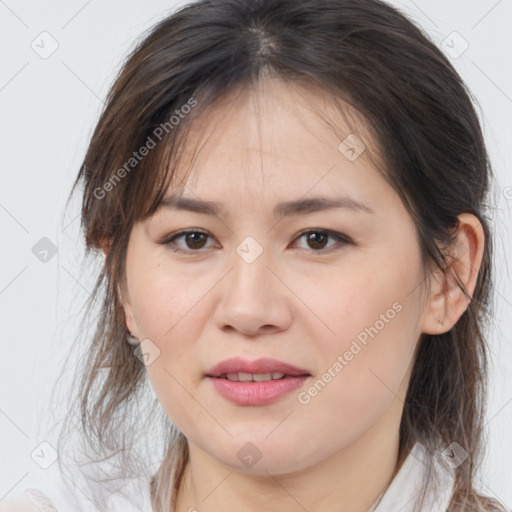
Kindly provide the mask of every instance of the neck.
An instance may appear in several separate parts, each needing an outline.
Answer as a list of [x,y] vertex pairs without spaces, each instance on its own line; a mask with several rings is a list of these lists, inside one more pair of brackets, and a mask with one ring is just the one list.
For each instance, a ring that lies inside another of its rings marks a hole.
[[202,512],[224,511],[231,512],[242,510],[253,512],[264,510],[270,512],[294,511],[325,512],[367,512],[386,489],[398,471],[399,424],[402,411],[402,403],[395,398],[387,412],[362,436],[353,443],[318,463],[303,470],[285,474],[250,474],[225,465],[210,456],[189,440],[190,458],[181,480],[177,498],[176,512],[185,512],[195,509]]

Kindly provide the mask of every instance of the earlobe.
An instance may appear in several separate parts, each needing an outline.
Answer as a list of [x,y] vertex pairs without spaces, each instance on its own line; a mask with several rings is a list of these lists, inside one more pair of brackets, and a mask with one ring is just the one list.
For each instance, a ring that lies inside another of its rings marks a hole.
[[485,243],[485,237],[483,228],[478,218],[471,214],[466,213],[459,215],[459,223],[454,244],[450,249],[447,259],[447,269],[443,272],[439,269],[432,275],[430,301],[423,320],[422,331],[427,334],[439,334],[449,331],[457,322],[469,305],[475,288],[482,261]]

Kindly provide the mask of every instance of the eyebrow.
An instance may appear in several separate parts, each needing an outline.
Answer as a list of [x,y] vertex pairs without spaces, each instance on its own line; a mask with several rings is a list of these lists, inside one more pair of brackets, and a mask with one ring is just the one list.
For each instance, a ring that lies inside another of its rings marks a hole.
[[[369,213],[375,213],[375,211],[365,204],[352,198],[346,197],[329,198],[327,197],[313,197],[311,198],[301,199],[285,202],[281,202],[276,205],[273,210],[274,216],[297,215],[302,215],[319,211],[340,208]],[[205,201],[176,195],[172,195],[163,198],[158,205],[157,209],[164,208],[168,208],[176,210],[185,210],[200,214],[219,216],[224,215],[225,209],[221,203],[209,201]]]

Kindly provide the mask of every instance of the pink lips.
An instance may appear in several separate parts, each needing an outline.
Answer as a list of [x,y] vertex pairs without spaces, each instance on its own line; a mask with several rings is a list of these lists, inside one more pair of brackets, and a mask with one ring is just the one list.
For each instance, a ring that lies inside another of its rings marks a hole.
[[[207,372],[206,376],[212,383],[217,392],[225,398],[239,405],[262,405],[274,402],[286,394],[301,386],[306,379],[311,376],[307,370],[301,369],[287,363],[273,359],[263,358],[254,361],[250,361],[239,358],[230,358],[216,365]],[[227,374],[240,372],[258,374],[278,372],[286,375],[281,379],[262,381],[231,381],[224,378]]]

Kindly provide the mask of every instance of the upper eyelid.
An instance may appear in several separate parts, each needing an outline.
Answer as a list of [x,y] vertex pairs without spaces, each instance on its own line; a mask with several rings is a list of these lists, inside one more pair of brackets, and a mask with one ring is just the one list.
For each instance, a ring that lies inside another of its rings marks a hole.
[[[294,236],[293,240],[296,240],[311,232],[317,232],[326,234],[332,238],[337,238],[342,243],[353,243],[352,239],[346,235],[326,228],[307,228],[302,230]],[[210,238],[214,239],[214,237],[207,231],[197,228],[189,228],[191,229],[182,230],[175,232],[169,236],[164,237],[159,243],[162,244],[169,244],[180,238],[184,237],[188,234],[195,233],[199,233],[205,235]],[[189,249],[181,249],[185,252],[200,252],[202,248],[197,250]],[[312,252],[321,252],[321,250]]]

